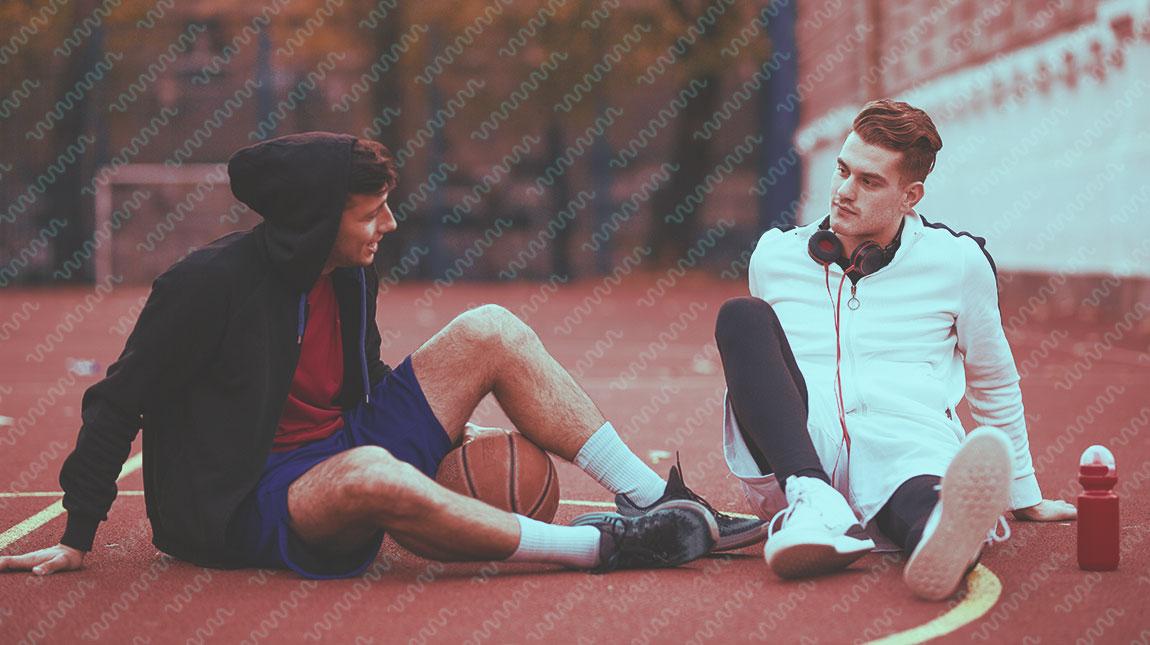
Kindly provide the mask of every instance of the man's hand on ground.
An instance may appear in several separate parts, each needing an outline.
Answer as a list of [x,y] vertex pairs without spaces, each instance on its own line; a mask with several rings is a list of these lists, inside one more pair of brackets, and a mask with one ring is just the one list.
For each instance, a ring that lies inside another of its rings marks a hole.
[[7,571],[25,571],[29,570],[38,575],[46,575],[57,572],[82,569],[85,552],[60,544],[55,546],[21,555],[13,556],[0,556],[0,572]]
[[1077,516],[1076,508],[1070,503],[1060,500],[1044,500],[1037,505],[1013,510],[1015,520],[1045,522],[1074,520]]

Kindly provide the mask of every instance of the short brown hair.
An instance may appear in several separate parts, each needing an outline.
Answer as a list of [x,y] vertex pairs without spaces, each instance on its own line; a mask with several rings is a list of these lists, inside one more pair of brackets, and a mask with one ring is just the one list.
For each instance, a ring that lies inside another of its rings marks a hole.
[[932,120],[925,112],[906,103],[885,99],[867,102],[853,121],[851,128],[864,142],[903,153],[899,169],[902,181],[924,181],[933,168],[937,152],[942,148],[942,141]]
[[385,146],[375,141],[360,138],[353,145],[348,183],[348,194],[375,195],[395,188],[398,181],[398,175],[393,155]]

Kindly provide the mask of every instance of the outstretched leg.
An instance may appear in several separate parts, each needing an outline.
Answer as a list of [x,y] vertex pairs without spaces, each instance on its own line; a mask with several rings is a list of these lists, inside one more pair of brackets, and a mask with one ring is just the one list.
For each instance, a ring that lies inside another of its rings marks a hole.
[[713,521],[702,506],[689,502],[639,518],[597,522],[581,526],[553,526],[508,513],[440,486],[414,467],[398,459],[381,447],[365,446],[341,452],[307,471],[288,488],[288,509],[292,531],[319,556],[335,558],[360,552],[381,529],[389,533],[401,545],[420,556],[441,561],[509,560],[553,563],[582,568],[673,566],[700,557],[713,546]]

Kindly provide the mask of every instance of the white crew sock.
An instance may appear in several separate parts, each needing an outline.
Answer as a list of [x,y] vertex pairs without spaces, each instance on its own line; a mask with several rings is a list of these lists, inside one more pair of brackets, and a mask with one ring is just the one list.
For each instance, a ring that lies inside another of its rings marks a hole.
[[586,442],[575,457],[574,463],[611,492],[617,494],[624,494],[639,507],[648,506],[662,496],[667,483],[632,452],[621,440],[610,422],[606,422]]
[[593,526],[563,526],[544,523],[521,515],[514,514],[520,525],[520,540],[516,551],[506,559],[510,562],[539,562],[560,564],[576,568],[591,568],[599,564],[599,548],[601,533],[599,529]]

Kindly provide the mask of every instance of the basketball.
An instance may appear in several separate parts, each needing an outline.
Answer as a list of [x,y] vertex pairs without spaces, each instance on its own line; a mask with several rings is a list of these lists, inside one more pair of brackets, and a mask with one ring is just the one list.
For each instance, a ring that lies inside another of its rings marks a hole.
[[442,461],[435,481],[454,491],[478,499],[498,508],[530,517],[543,522],[550,522],[556,514],[560,495],[557,473],[548,453],[517,432],[484,434],[451,451]]

